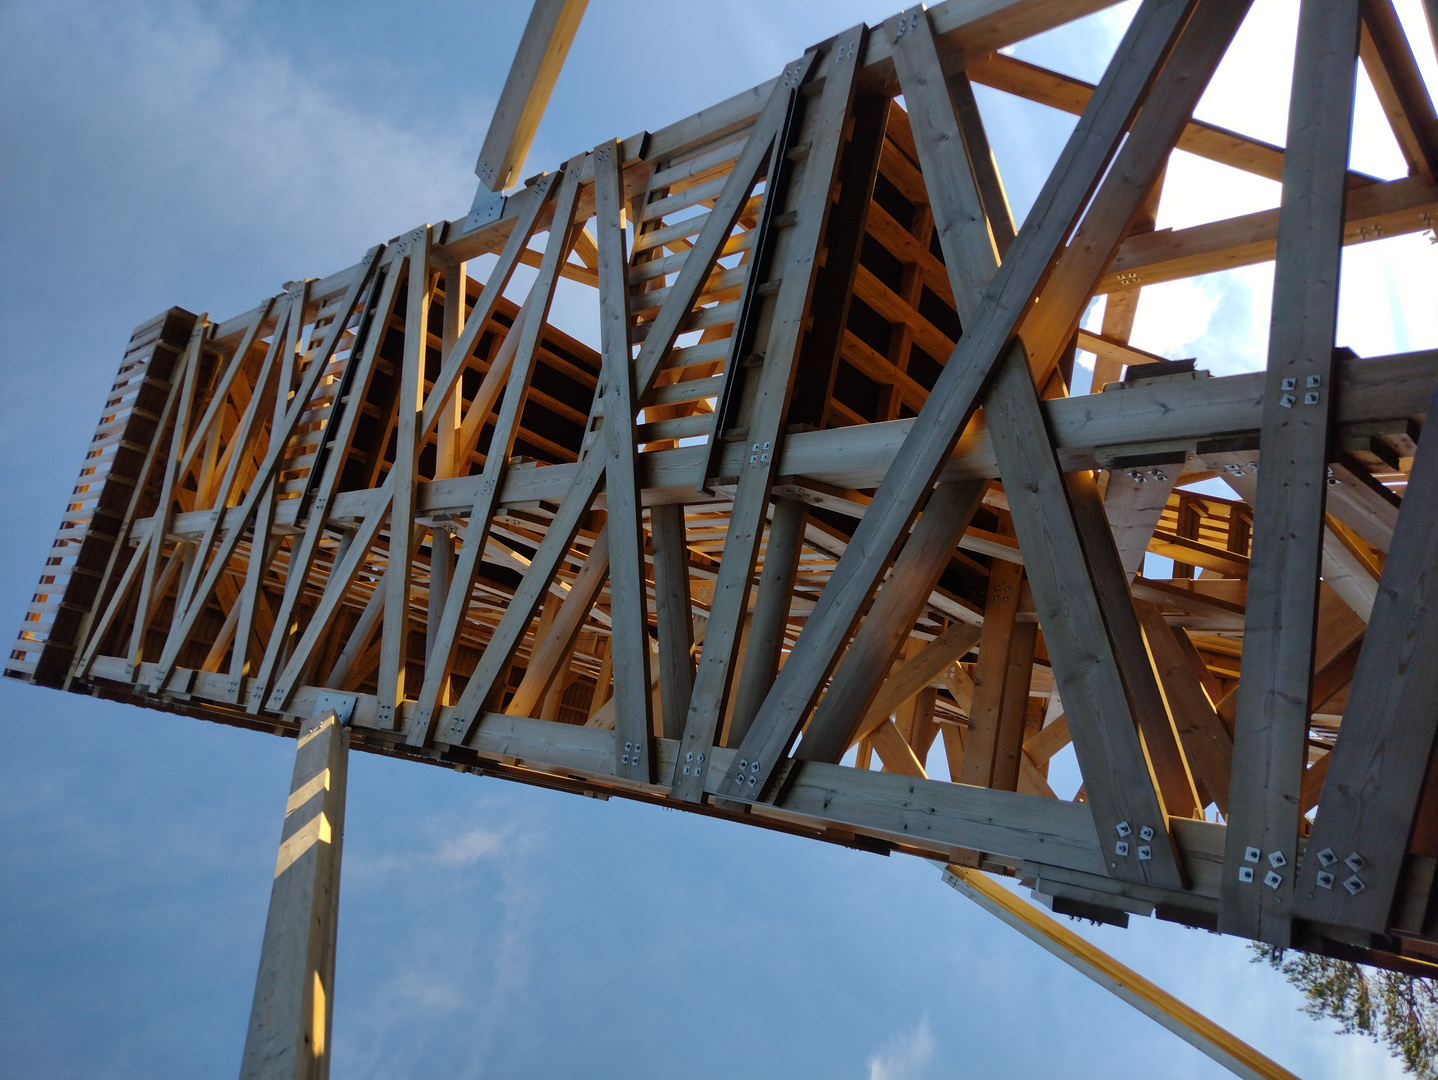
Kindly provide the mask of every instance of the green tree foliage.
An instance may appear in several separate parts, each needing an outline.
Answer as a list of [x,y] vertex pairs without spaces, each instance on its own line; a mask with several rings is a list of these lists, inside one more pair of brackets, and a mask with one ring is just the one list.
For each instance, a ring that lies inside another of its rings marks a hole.
[[1402,1060],[1407,1071],[1428,1080],[1438,1080],[1438,987],[1433,980],[1367,967],[1355,963],[1256,943],[1254,962],[1266,961],[1306,995],[1305,1011],[1316,1020],[1331,1017],[1339,1022],[1341,1033],[1370,1035],[1377,1042],[1386,1042],[1394,1056]]

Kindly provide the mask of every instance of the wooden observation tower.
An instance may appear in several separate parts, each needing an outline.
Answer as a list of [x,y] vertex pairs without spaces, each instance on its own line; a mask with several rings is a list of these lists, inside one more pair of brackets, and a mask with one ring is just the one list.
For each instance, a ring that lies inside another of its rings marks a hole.
[[[1334,345],[1342,246],[1435,227],[1438,120],[1390,0],[1302,0],[1286,148],[1192,120],[1192,112],[1248,8],[1244,0],[1144,0],[1097,87],[1002,54],[999,48],[1106,6],[1111,0],[949,0],[823,40],[761,85],[663,128],[600,144],[518,184],[523,157],[582,12],[583,0],[538,0],[481,155],[473,210],[373,246],[351,267],[295,282],[249,311],[214,319],[173,308],[135,329],[5,675],[299,740],[243,1075],[325,1076],[347,750],[677,808],[852,846],[919,855],[945,864],[951,882],[1112,982],[1122,980],[984,875],[1016,876],[1056,912],[1125,924],[1131,913],[1423,974],[1438,974],[1438,436],[1422,434],[1438,381],[1438,351],[1361,357]],[[1127,344],[1144,286],[1276,259],[1266,373],[1223,377]],[[1077,125],[1021,229],[1015,227],[972,91],[980,83],[1079,115]],[[1182,229],[1153,231],[1164,166],[1175,147],[1282,183],[1280,208]],[[1357,63],[1375,86],[1411,175],[1381,182],[1348,167]],[[592,287],[601,338],[583,344],[546,321],[560,277]],[[1185,1035],[1244,1075],[1285,1074],[1190,1016]],[[1074,802],[1054,797],[1046,765],[1071,742],[1084,783]],[[1097,355],[1092,394],[1070,395],[1076,349]],[[1106,297],[1101,332],[1078,328],[1094,296]],[[1170,579],[1143,574],[1146,552],[1174,560]],[[1236,499],[1190,490],[1218,476]]]

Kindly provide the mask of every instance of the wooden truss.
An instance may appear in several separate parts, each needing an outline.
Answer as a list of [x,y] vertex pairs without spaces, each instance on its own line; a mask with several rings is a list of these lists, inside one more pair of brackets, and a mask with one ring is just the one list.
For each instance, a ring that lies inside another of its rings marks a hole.
[[[1438,210],[1438,124],[1389,0],[1304,0],[1286,149],[1192,120],[1194,106],[1247,10],[1242,0],[1145,0],[1097,87],[1002,55],[998,48],[1104,6],[1107,0],[953,0],[824,40],[765,83],[678,123],[578,154],[473,215],[422,227],[226,320],[171,309],[134,333],[6,675],[287,735],[331,709],[347,722],[353,748],[570,790],[629,797],[863,848],[901,851],[1024,879],[1058,911],[1125,924],[1130,912],[1430,974],[1437,962],[1438,440],[1419,437],[1438,379],[1438,351],[1361,358],[1333,347],[1341,245],[1431,228]],[[1277,259],[1267,373],[1222,377],[1127,345],[1144,285]],[[1015,229],[973,95],[975,82],[1074,112],[1080,120],[1022,228]],[[1280,209],[1183,229],[1152,231],[1162,172],[1174,147],[1283,182]],[[1408,178],[1381,183],[1347,169],[1356,61],[1362,58],[1412,168]],[[560,278],[593,288],[601,333],[597,352],[547,322]],[[1047,763],[1071,743],[1084,781],[1077,801],[1054,797]],[[1076,347],[1099,356],[1093,395],[1069,396]],[[1108,296],[1101,334],[1077,328],[1095,295]],[[1227,480],[1238,500],[1185,489],[1211,475]],[[1175,561],[1167,580],[1141,573],[1148,552]],[[494,157],[490,186],[516,162]]]

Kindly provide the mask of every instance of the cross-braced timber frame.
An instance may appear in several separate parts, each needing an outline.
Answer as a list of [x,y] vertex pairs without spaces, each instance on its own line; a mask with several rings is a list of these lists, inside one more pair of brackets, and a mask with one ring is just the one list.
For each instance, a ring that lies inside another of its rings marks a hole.
[[[293,737],[308,719],[335,710],[353,748],[568,790],[626,797],[868,849],[906,852],[1024,879],[1058,911],[1126,924],[1130,912],[1428,974],[1438,962],[1438,746],[1438,436],[1421,434],[1438,380],[1438,351],[1365,358],[1334,347],[1341,247],[1434,226],[1438,123],[1389,0],[1303,0],[1286,148],[1193,121],[1193,108],[1248,8],[1242,0],[1145,0],[1097,87],[1002,55],[1000,47],[1106,6],[1107,0],[954,0],[822,41],[765,83],[678,123],[578,154],[469,216],[416,228],[329,277],[297,281],[242,315],[216,320],[172,308],[133,334],[6,675]],[[1135,306],[1145,285],[1276,259],[1267,372],[1224,378],[1129,346]],[[974,98],[977,83],[1078,113],[1078,124],[1022,227],[1016,230]],[[1152,230],[1164,166],[1175,147],[1283,183],[1280,209],[1177,230]],[[1348,170],[1356,63],[1362,62],[1383,101],[1411,174],[1386,183]],[[593,287],[601,333],[598,352],[547,322],[560,278]],[[1071,743],[1084,780],[1075,802],[1053,796],[1047,762]],[[1076,348],[1098,355],[1094,394],[1069,396]],[[1240,498],[1199,495],[1184,486],[1217,474]],[[1078,328],[1095,295],[1108,297],[1101,334]],[[1174,560],[1172,579],[1142,576],[1146,552]],[[927,776],[940,752],[951,781]]]

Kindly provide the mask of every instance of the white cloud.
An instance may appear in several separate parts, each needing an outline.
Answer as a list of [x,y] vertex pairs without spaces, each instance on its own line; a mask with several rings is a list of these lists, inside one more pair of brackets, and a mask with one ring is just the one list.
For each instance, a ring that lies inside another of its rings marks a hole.
[[[9,205],[30,207],[30,221],[7,220],[8,231],[49,219],[83,232],[84,255],[129,262],[139,276],[201,277],[229,283],[256,262],[275,278],[248,287],[273,292],[288,278],[328,274],[356,260],[366,247],[422,223],[464,213],[475,188],[470,161],[478,136],[469,126],[402,125],[370,111],[287,53],[228,24],[222,10],[123,3],[8,8],[5,27],[31,46],[7,53],[6,91],[23,94],[23,107],[7,115]],[[216,261],[212,271],[195,274],[207,255]],[[243,307],[259,298],[246,293]]]
[[482,859],[493,857],[501,851],[505,837],[503,833],[476,828],[441,838],[434,855],[435,861],[444,866],[469,866]]
[[930,1028],[928,1017],[926,1013],[913,1029],[897,1034],[876,1054],[868,1058],[869,1080],[916,1080],[925,1074],[934,1054],[935,1044]]

